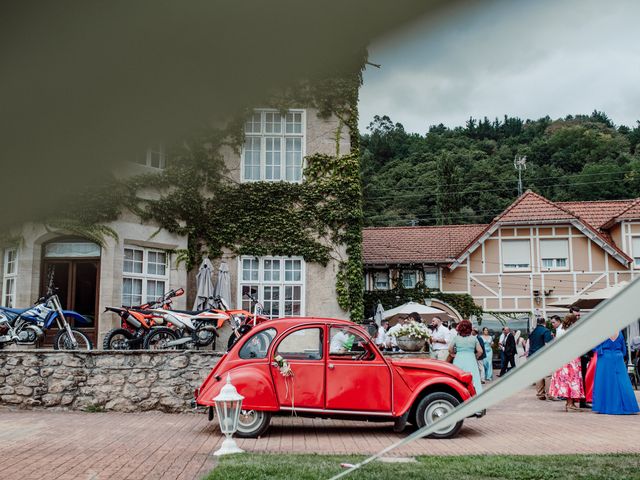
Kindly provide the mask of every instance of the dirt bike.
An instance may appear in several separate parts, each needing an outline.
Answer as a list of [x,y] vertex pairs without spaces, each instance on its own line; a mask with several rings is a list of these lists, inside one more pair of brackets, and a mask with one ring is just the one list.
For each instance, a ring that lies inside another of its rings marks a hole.
[[229,319],[232,329],[232,333],[228,340],[227,347],[227,351],[230,350],[237,340],[250,331],[252,327],[265,321],[269,320],[269,317],[263,315],[263,307],[256,297],[246,292],[245,296],[251,300],[251,304],[252,312],[244,310],[228,310],[222,300],[218,297],[213,299],[215,302],[219,302],[220,306],[225,307],[225,312],[229,315]]
[[190,347],[201,348],[211,345],[215,350],[215,341],[218,336],[217,329],[217,324],[228,319],[228,313],[211,310],[199,311],[187,311],[159,309],[148,310],[156,315],[163,317],[165,321],[173,327],[155,327],[144,337],[144,348],[153,350],[186,348]]
[[181,288],[176,290],[171,290],[160,297],[155,301],[138,306],[130,307],[106,307],[105,311],[110,311],[118,314],[121,320],[121,326],[110,330],[106,335],[103,342],[103,350],[130,350],[143,348],[144,344],[144,338],[153,328],[164,324],[164,320],[162,316],[153,313],[149,310],[160,308],[169,309],[173,298],[180,296],[184,294],[184,290]]
[[88,320],[79,313],[68,310],[63,310],[58,296],[54,289],[50,288],[47,294],[36,301],[33,307],[25,309],[19,309],[4,307],[0,307],[0,348],[7,344],[12,343],[23,345],[34,345],[43,337],[46,330],[52,327],[55,323],[59,329],[54,338],[53,348],[57,350],[92,350],[92,344],[89,338],[83,333],[76,329],[71,327],[66,318],[73,319],[81,323],[89,324]]

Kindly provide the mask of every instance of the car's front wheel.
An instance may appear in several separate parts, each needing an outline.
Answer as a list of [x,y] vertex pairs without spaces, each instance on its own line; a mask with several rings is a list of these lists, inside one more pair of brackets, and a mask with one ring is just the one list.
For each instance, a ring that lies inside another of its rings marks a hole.
[[242,410],[240,414],[236,436],[242,438],[255,438],[264,434],[267,430],[270,424],[271,414],[270,412],[251,410]]
[[[448,413],[456,408],[461,403],[458,399],[449,393],[443,392],[435,392],[427,395],[421,399],[416,409],[415,424],[420,428],[432,424]],[[428,436],[431,438],[451,438],[455,436],[462,426],[463,422],[462,420],[455,424],[440,429]]]

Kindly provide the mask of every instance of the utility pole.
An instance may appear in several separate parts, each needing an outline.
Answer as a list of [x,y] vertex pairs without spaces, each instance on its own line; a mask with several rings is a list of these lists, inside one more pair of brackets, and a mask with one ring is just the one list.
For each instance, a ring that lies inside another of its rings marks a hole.
[[527,156],[522,156],[516,155],[514,158],[514,168],[518,170],[518,196],[521,196],[523,194],[522,173],[522,169],[526,170],[526,162]]

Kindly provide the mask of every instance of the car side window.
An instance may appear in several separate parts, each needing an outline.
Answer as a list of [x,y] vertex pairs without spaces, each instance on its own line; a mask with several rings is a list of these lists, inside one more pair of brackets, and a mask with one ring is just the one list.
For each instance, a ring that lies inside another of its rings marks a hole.
[[239,355],[240,359],[261,359],[266,358],[269,347],[276,335],[276,331],[274,328],[270,328],[256,333],[249,338],[243,345],[240,350]]
[[376,354],[372,351],[370,340],[365,338],[358,332],[347,327],[330,327],[330,339],[329,358],[348,360],[373,360]]
[[277,348],[276,355],[279,355],[288,360],[321,360],[323,357],[323,337],[321,328],[314,327],[297,330],[286,336],[280,343]]

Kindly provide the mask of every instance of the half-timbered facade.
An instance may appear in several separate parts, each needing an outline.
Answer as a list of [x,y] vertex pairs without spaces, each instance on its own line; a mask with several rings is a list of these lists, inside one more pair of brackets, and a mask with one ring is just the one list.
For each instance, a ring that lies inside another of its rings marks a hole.
[[489,224],[428,227],[377,228],[365,229],[364,240],[365,266],[368,290],[384,288],[386,272],[390,288],[401,281],[405,287],[410,288],[404,281],[405,271],[424,279],[427,271],[437,271],[437,288],[443,292],[470,294],[478,305],[488,312],[549,314],[556,310],[551,304],[579,293],[606,287],[635,277],[640,269],[640,200],[589,202],[552,202],[529,190]]

